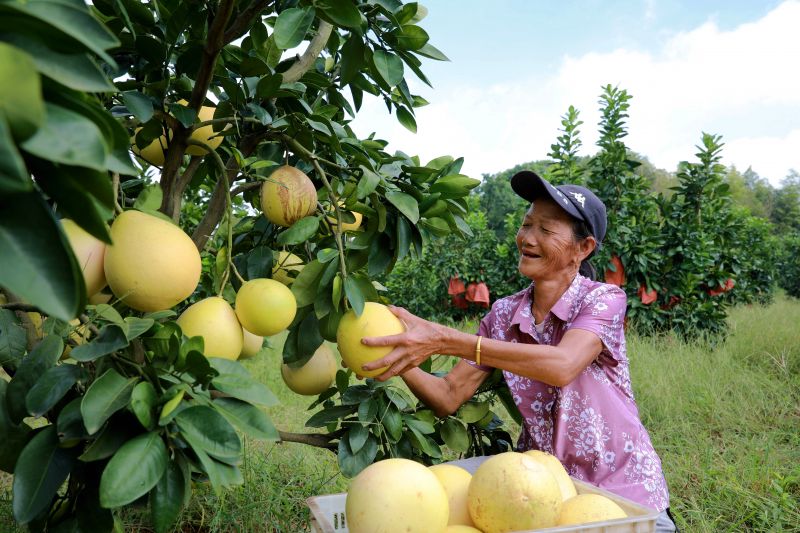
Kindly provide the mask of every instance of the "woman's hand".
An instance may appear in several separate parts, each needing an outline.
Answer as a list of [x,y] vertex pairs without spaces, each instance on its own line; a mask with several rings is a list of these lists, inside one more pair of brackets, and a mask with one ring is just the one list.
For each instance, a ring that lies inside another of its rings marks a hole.
[[379,337],[362,338],[362,343],[367,346],[395,346],[393,350],[383,358],[366,364],[362,366],[362,370],[372,370],[384,367],[389,367],[386,372],[375,378],[381,382],[400,374],[423,363],[430,355],[442,352],[445,347],[449,328],[420,318],[402,308],[389,305],[389,309],[406,325],[406,331],[401,334]]

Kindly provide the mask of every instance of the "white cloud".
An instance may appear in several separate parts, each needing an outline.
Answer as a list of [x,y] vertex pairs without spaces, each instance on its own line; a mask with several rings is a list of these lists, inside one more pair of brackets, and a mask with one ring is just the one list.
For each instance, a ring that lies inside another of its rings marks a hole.
[[511,84],[422,93],[433,103],[417,110],[418,135],[411,134],[394,121],[381,101],[366,101],[354,127],[360,134],[375,130],[395,147],[427,159],[446,154],[465,156],[464,172],[474,175],[496,172],[528,160],[544,158],[557,135],[561,116],[572,103],[581,111],[584,154],[593,153],[596,140],[600,87],[609,83],[625,89],[635,97],[631,100],[628,145],[660,167],[673,171],[680,160],[692,160],[703,131],[722,135],[726,146],[723,152],[724,162],[742,168],[750,167],[777,184],[790,168],[800,169],[800,71],[800,41],[796,37],[796,28],[800,26],[800,0],[786,1],[762,18],[725,32],[710,21],[690,31],[672,36],[656,54],[622,48],[608,53],[591,52],[578,57],[564,57],[557,71],[548,76],[521,80]]

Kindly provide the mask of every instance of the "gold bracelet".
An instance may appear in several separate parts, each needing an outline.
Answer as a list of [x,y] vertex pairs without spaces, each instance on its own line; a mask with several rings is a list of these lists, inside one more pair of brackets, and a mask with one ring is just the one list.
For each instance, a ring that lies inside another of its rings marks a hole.
[[475,361],[477,365],[480,365],[481,351],[480,351],[482,336],[479,335],[478,338],[475,350]]

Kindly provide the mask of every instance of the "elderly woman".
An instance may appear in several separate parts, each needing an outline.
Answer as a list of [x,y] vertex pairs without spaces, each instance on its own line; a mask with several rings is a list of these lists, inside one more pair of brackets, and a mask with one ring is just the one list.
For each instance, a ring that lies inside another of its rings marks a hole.
[[[383,380],[399,374],[414,394],[441,416],[451,414],[470,399],[493,368],[501,369],[524,421],[518,445],[520,450],[537,449],[556,455],[571,475],[661,512],[657,525],[658,533],[677,530],[669,513],[669,496],[659,458],[642,423],[632,393],[623,324],[626,308],[626,295],[619,287],[595,281],[588,261],[604,238],[607,224],[605,205],[588,189],[574,185],[554,186],[529,170],[512,176],[511,185],[516,193],[531,203],[516,237],[520,272],[533,282],[527,289],[497,301],[481,322],[477,336],[423,320],[398,307],[391,310],[406,323],[407,331],[401,335],[362,339],[367,346],[394,345],[394,349],[382,359],[363,366],[364,371],[389,366],[378,379]],[[436,377],[416,367],[434,353],[454,354],[462,358],[445,377]]]

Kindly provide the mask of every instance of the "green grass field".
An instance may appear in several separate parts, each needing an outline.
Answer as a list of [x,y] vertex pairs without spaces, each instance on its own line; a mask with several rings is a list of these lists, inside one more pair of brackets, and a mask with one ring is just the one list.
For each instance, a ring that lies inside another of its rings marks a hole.
[[[730,315],[731,336],[722,345],[686,344],[672,337],[646,338],[628,335],[633,384],[641,414],[663,461],[679,526],[686,532],[800,531],[800,329],[800,302],[779,297],[770,307],[738,307]],[[206,486],[197,485],[192,505],[185,511],[178,531],[261,531],[293,533],[308,530],[309,514],[304,502],[308,496],[345,491],[348,483],[339,473],[333,453],[298,443],[265,444],[248,439],[243,469],[245,484],[217,498]],[[270,386],[282,403],[268,412],[276,425],[284,431],[302,432],[312,398],[297,396],[286,388],[279,375],[281,339],[273,339],[273,347],[245,365]],[[0,477],[0,531],[15,531],[11,517],[10,476]],[[130,511],[121,516],[126,531],[148,531],[145,513]]]

